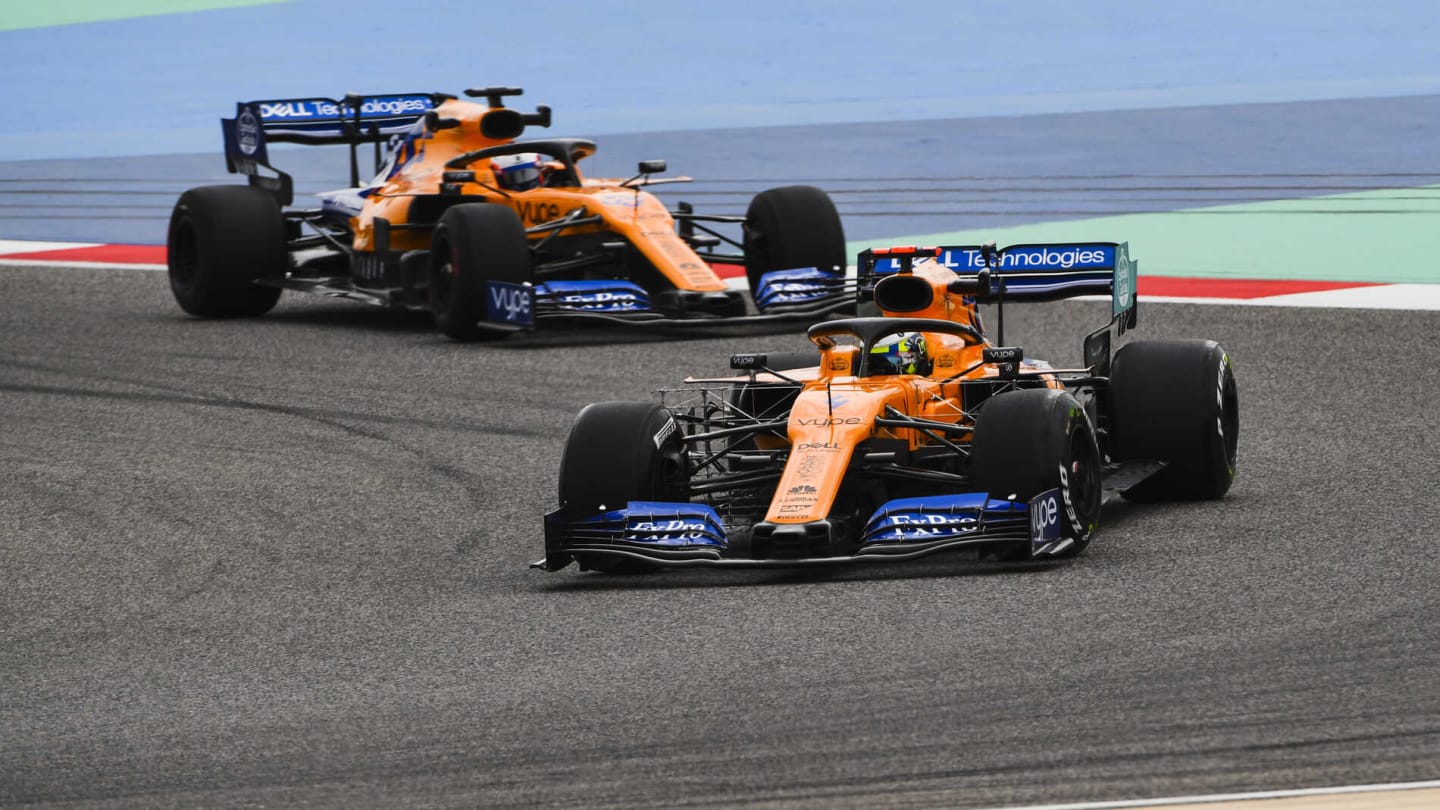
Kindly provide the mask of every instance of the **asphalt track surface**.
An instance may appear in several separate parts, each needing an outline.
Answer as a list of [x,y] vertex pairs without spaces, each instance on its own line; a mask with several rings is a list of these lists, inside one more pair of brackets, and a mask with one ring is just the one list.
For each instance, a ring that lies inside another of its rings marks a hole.
[[[88,807],[295,806],[568,807],[969,807],[1433,780],[1440,751],[1436,498],[1436,313],[1143,304],[1139,337],[1215,337],[1235,359],[1242,400],[1239,480],[1223,502],[1109,508],[1101,537],[1073,564],[1005,566],[961,556],[831,573],[683,572],[634,577],[526,570],[541,553],[540,514],[553,506],[557,464],[570,418],[591,400],[639,398],[688,374],[720,371],[730,351],[802,348],[796,334],[677,336],[591,330],[528,336],[492,346],[456,345],[436,336],[424,319],[290,294],[269,318],[209,323],[182,316],[157,272],[42,268],[1,270],[0,565],[0,805]],[[1104,304],[1073,302],[1009,311],[1006,333],[1033,355],[1075,362],[1082,332],[1104,319]]]

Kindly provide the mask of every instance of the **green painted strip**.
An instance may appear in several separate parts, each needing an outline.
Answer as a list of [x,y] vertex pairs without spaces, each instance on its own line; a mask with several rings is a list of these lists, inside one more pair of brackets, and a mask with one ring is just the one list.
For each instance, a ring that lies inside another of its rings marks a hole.
[[1300,199],[1210,207],[1163,213],[1128,215],[990,229],[909,236],[850,244],[850,255],[866,248],[895,245],[972,244],[994,241],[1000,246],[1028,242],[1129,241],[1132,256],[1142,261],[1142,275],[1211,278],[1324,280],[1399,283],[1440,283],[1440,185],[1408,189],[1391,189]]
[[0,31],[27,29],[150,16],[239,7],[278,4],[289,0],[70,0],[66,2],[18,2],[11,4],[4,15],[0,15]]

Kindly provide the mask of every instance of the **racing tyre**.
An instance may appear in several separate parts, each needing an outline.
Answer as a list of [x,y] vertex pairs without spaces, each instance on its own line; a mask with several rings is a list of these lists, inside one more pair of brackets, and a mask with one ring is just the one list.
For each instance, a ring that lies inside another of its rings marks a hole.
[[273,308],[282,292],[279,287],[260,286],[254,282],[265,277],[283,277],[287,263],[285,225],[280,205],[270,193],[251,186],[203,186],[183,192],[173,209],[167,236],[167,265],[172,294],[185,312],[199,317],[216,318],[259,316]]
[[[667,409],[652,402],[619,402],[592,403],[578,414],[565,444],[559,471],[559,500],[561,508],[573,516],[587,516],[601,510],[621,508],[629,501],[688,501],[688,479],[683,441],[677,425]],[[637,573],[653,569],[643,562],[603,558],[579,559],[583,567],[608,573]]]
[[[1073,542],[1054,557],[1072,557],[1084,550],[1098,524],[1102,500],[1103,465],[1092,425],[1082,406],[1068,392],[1044,387],[997,394],[984,404],[976,424],[972,445],[972,476],[976,487],[989,492],[992,497],[1012,497],[1023,502],[1050,489],[1059,489],[1059,508],[1054,516],[1060,523],[1061,536]],[[994,552],[1002,560],[1029,559],[1031,548],[1008,545]]]
[[1237,387],[1228,353],[1215,341],[1140,341],[1122,346],[1114,356],[1111,375],[1112,435],[1115,460],[1154,460],[1167,462],[1166,468],[1123,493],[1127,499],[1141,501],[1214,499],[1223,496],[1232,484],[1236,470],[1239,419]]
[[840,218],[830,197],[821,189],[811,186],[787,186],[766,190],[756,195],[747,209],[743,240],[747,278],[753,301],[763,275],[774,270],[809,267],[844,269],[847,263],[845,238]]
[[[434,230],[430,255],[429,297],[431,310],[438,329],[447,336],[458,341],[494,340],[506,337],[520,327],[486,324],[488,281],[522,284],[532,283],[531,259],[525,230],[517,214],[505,206],[482,203],[454,205],[444,212]],[[533,319],[529,300],[524,300],[523,320]]]

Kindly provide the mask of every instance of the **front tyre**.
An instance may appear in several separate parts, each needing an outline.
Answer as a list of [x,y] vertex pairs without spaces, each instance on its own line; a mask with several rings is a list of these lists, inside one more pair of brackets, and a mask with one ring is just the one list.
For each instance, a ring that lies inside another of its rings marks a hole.
[[283,278],[287,263],[285,225],[280,205],[270,193],[250,186],[208,186],[187,190],[181,195],[172,212],[167,235],[167,270],[172,293],[184,312],[203,318],[224,318],[258,316],[274,308],[282,289],[254,283],[261,278]]
[[515,329],[486,324],[487,282],[496,281],[512,284],[530,283],[532,279],[531,259],[525,229],[516,212],[504,206],[482,203],[454,205],[443,213],[433,233],[430,256],[429,298],[431,311],[438,329],[447,336],[458,341],[494,340],[508,337]]
[[1239,422],[1237,388],[1229,356],[1218,342],[1203,340],[1179,341],[1145,341],[1126,344],[1116,352],[1112,365],[1111,386],[1113,447],[1118,460],[1150,460],[1167,462],[1167,467],[1123,493],[1126,498],[1139,501],[1216,499],[1227,493],[1236,473]]
[[752,299],[756,300],[761,277],[774,270],[813,267],[827,271],[838,269],[843,271],[847,263],[845,238],[840,218],[830,197],[821,189],[811,186],[786,186],[763,191],[755,196],[748,208],[744,225],[744,248],[746,272]]
[[[560,465],[558,492],[561,509],[573,517],[589,516],[602,511],[624,508],[628,501],[688,501],[688,477],[683,440],[677,424],[667,409],[653,402],[606,402],[589,405],[577,415],[566,442]],[[652,569],[644,563],[601,557],[589,559],[576,555],[582,567],[609,573],[636,573]]]
[[[1083,407],[1067,391],[1045,388],[1006,392],[993,397],[983,405],[975,427],[971,451],[971,471],[974,484],[994,497],[1026,501],[1051,489],[1059,489],[1061,536],[1073,542],[1054,557],[1072,557],[1082,552],[1098,526],[1102,500],[1103,465],[1092,425]],[[1012,546],[997,550],[997,556],[1006,560],[1027,559],[1031,555],[1028,545],[1022,549]]]

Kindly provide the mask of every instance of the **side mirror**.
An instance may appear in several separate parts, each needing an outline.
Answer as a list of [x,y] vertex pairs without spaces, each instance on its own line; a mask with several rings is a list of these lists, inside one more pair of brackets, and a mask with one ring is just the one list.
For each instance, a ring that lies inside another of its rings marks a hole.
[[986,363],[991,363],[996,365],[999,378],[1009,380],[1017,379],[1020,371],[1020,362],[1023,358],[1023,349],[1019,347],[988,347],[982,350],[982,360]]
[[758,370],[766,366],[768,362],[767,354],[751,353],[730,355],[730,366],[731,370],[752,371]]
[[965,295],[988,295],[993,291],[991,285],[991,272],[987,269],[982,269],[972,277],[962,277],[951,282],[946,286],[949,292]]
[[1008,363],[1017,363],[1024,358],[1023,347],[987,347],[982,350],[982,362],[995,364]]
[[443,118],[433,110],[426,112],[424,117],[428,129],[433,132],[458,127],[461,123],[460,119],[450,118]]
[[666,161],[662,160],[645,160],[638,163],[638,173],[642,175],[659,173],[665,171],[667,167]]

